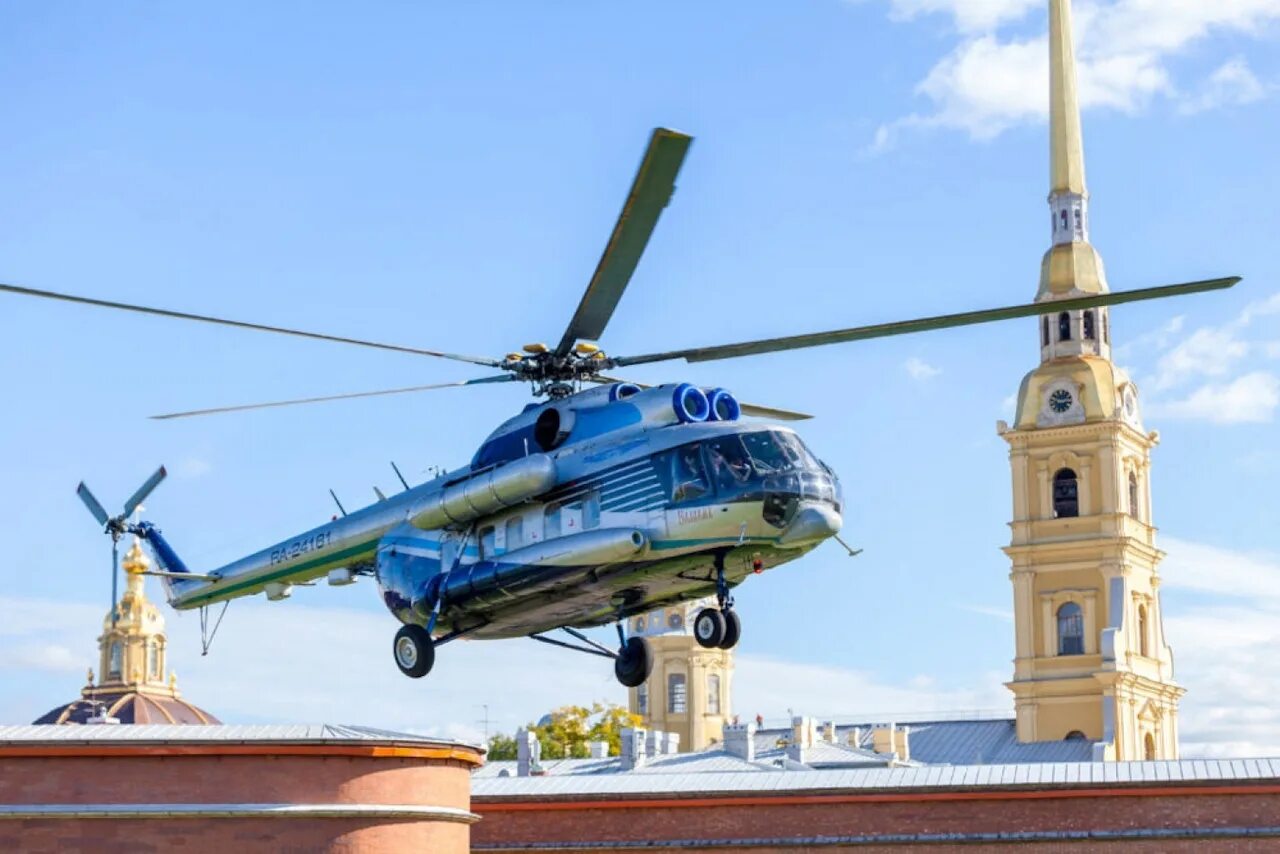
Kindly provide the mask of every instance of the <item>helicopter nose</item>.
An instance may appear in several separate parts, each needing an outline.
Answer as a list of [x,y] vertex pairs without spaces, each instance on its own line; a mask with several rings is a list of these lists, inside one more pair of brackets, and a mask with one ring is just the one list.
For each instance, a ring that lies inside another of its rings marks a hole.
[[808,505],[801,509],[780,537],[779,542],[781,546],[795,548],[819,542],[837,534],[842,526],[841,516],[830,505]]

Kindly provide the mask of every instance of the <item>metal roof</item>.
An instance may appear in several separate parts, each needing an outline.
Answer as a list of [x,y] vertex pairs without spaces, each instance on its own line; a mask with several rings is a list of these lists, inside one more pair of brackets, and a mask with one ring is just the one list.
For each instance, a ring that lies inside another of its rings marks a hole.
[[300,724],[272,725],[24,725],[0,726],[0,745],[53,743],[70,744],[113,742],[174,743],[250,743],[254,742],[328,744],[363,742],[391,742],[416,745],[454,745],[460,742],[417,734],[392,731],[366,727],[328,724]]
[[[1086,740],[1021,743],[1017,741],[1015,720],[1009,718],[995,719],[918,721],[902,725],[909,729],[909,751],[911,761],[932,765],[1018,764],[1040,762],[1087,762],[1092,760],[1093,744]],[[758,730],[754,738],[757,757],[775,751],[780,740],[792,738],[792,731],[789,727]],[[872,729],[887,725],[881,721],[837,726],[837,742],[845,746],[856,728],[862,734],[857,746],[865,750],[872,745]]]
[[473,799],[566,796],[665,795],[752,792],[918,790],[997,787],[1036,788],[1088,785],[1120,785],[1153,782],[1166,783],[1280,781],[1280,758],[1269,759],[1197,760],[1142,762],[1033,763],[1008,765],[938,766],[800,771],[781,773],[743,773],[739,772],[660,774],[637,773],[495,778],[476,776],[472,789]]

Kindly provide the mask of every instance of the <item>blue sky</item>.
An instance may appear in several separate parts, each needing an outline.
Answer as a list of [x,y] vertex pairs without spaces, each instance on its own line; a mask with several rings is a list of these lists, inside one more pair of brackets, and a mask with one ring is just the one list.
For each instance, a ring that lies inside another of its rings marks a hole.
[[[6,9],[0,28],[0,281],[455,351],[495,355],[560,334],[590,275],[652,126],[666,124],[696,136],[677,193],[603,342],[620,355],[1029,301],[1048,241],[1044,4],[1035,0],[808,0],[802,3],[609,3],[339,4],[40,4]],[[1236,273],[1247,278],[1234,292],[1115,310],[1117,357],[1141,386],[1147,424],[1162,433],[1152,488],[1165,563],[1164,618],[1187,694],[1182,721],[1188,753],[1280,751],[1279,682],[1280,546],[1273,486],[1280,472],[1280,297],[1275,228],[1279,0],[1183,4],[1077,2],[1093,235],[1117,290]],[[0,516],[11,568],[0,605],[0,720],[27,721],[78,690],[108,598],[107,544],[72,493],[82,476],[111,505],[162,461],[174,475],[149,502],[150,514],[194,566],[216,565],[329,517],[331,486],[350,508],[393,486],[391,458],[412,478],[468,459],[484,433],[526,401],[524,391],[500,386],[164,423],[145,420],[152,412],[465,379],[466,365],[6,297],[0,303],[0,360],[8,417],[0,420]],[[1006,450],[994,427],[1039,351],[1029,321],[715,364],[648,366],[633,377],[725,385],[746,399],[816,412],[803,435],[842,476],[850,506],[845,537],[866,552],[851,561],[835,545],[743,587],[736,712],[854,714],[1010,707],[1011,598],[1004,555],[1010,506]],[[482,709],[508,730],[559,703],[623,699],[605,666],[517,641],[445,647],[431,679],[412,684],[396,672],[388,651],[395,624],[369,587],[300,590],[290,602],[233,604],[212,655],[200,658],[195,615],[169,615],[174,663],[187,694],[230,721],[328,719],[474,736]]]

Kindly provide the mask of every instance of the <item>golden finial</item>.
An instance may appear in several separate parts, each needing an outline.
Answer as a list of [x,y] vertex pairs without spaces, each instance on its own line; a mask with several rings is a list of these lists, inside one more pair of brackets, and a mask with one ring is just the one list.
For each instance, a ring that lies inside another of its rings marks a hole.
[[142,549],[138,538],[134,537],[131,545],[123,560],[122,565],[125,571],[135,575],[144,572],[150,568],[150,562]]
[[91,686],[94,685],[95,677],[94,670],[90,667],[87,671],[87,685]]

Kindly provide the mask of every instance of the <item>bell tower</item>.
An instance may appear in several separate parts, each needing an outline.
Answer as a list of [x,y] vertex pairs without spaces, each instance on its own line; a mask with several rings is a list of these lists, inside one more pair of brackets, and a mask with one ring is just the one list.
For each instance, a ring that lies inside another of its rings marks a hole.
[[733,664],[733,650],[707,649],[699,645],[691,632],[694,619],[701,609],[714,604],[714,600],[699,600],[670,606],[631,619],[630,634],[647,638],[653,650],[654,666],[649,679],[640,686],[628,690],[628,710],[642,717],[647,729],[678,734],[680,752],[697,751],[723,739],[723,728],[731,717],[730,705]]
[[1012,562],[1016,652],[1013,680],[1006,684],[1014,694],[1019,741],[1036,742],[1081,738],[1095,743],[1095,758],[1111,760],[1172,759],[1178,757],[1177,708],[1184,691],[1173,679],[1172,655],[1161,622],[1158,564],[1164,554],[1156,548],[1150,496],[1150,454],[1159,436],[1143,428],[1136,386],[1111,361],[1111,332],[1107,307],[1054,312],[1055,300],[1108,291],[1103,263],[1089,240],[1088,200],[1076,82],[1070,0],[1050,0],[1051,184],[1052,245],[1043,260],[1037,302],[1045,304],[1038,331],[1041,363],[1022,380],[1014,426],[1000,422],[999,433],[1009,443],[1013,493],[1012,543],[1004,549]]

